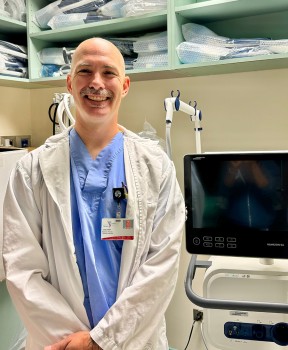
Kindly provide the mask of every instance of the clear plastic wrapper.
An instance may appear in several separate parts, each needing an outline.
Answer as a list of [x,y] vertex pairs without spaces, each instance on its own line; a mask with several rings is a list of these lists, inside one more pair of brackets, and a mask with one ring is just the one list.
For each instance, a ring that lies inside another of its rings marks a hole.
[[111,16],[115,18],[121,18],[122,16],[122,8],[125,4],[128,1],[122,0],[111,0],[104,5],[98,8],[97,13],[100,15],[107,16]]
[[34,21],[36,25],[43,29],[49,29],[48,23],[52,17],[61,12],[61,11],[58,5],[61,3],[61,0],[58,0],[51,3],[35,12],[34,17]]
[[88,13],[88,12],[97,10],[100,6],[102,6],[107,2],[104,0],[82,0],[78,1],[72,0],[62,0],[60,4],[59,3],[59,8],[63,11],[61,12],[65,14],[78,13]]
[[186,64],[190,64],[202,62],[212,61],[216,61],[221,59],[221,57],[228,55],[230,51],[230,49],[222,47],[205,45],[189,42],[182,42],[177,46],[176,51],[178,56],[181,63]]
[[70,64],[61,65],[49,64],[43,64],[41,67],[40,73],[40,77],[57,77],[66,75],[70,72],[71,66]]
[[264,49],[264,48],[267,49],[273,53],[285,54],[288,53],[288,39],[280,39],[276,40],[260,40],[260,47]]
[[164,51],[168,49],[167,31],[163,32],[145,35],[141,37],[137,38],[137,39],[133,44],[134,53],[135,52],[140,53],[145,52],[149,52]]
[[162,148],[162,149],[166,151],[166,147],[164,139],[158,137],[156,130],[149,122],[145,121],[143,127],[143,131],[139,132],[138,135],[144,138],[153,140],[158,141],[158,143]]
[[[61,47],[48,47],[50,48],[45,48],[38,52],[38,57],[41,63],[44,64],[53,64],[62,66],[63,65],[67,64],[67,63],[64,58],[63,52],[63,48]],[[64,48],[67,50],[72,50],[75,48]]]
[[20,21],[26,21],[26,5],[24,0],[10,0],[5,2],[5,11],[9,13],[12,18],[17,20]]
[[[219,44],[225,42],[228,38],[221,36],[218,35],[214,32],[205,26],[194,23],[187,23],[182,25],[182,33],[185,40],[185,41],[192,42],[197,42],[199,39],[199,43],[206,44],[212,44],[214,39],[216,44],[219,40]],[[201,42],[200,41],[200,40],[205,40]],[[211,41],[211,43],[209,42],[207,41]]]
[[25,64],[20,60],[19,60],[11,55],[7,54],[0,53],[0,74],[2,75],[18,77],[28,77],[28,75],[27,64]]
[[261,55],[268,55],[272,54],[272,52],[266,49],[258,47],[245,47],[241,48],[235,48],[231,49],[229,53],[224,57],[222,57],[222,59],[239,58],[245,57],[249,57]]
[[122,17],[127,17],[143,15],[148,13],[155,12],[168,9],[167,8],[167,1],[144,1],[130,0],[122,7],[121,11],[122,13]]
[[60,14],[77,13],[86,13],[90,11],[97,10],[101,6],[106,3],[107,0],[62,0],[58,0],[51,3],[35,12],[34,17],[34,21],[40,28],[47,29],[49,28],[48,23],[53,17]]
[[108,37],[106,39],[113,43],[119,50],[122,54],[124,56],[134,56],[134,59],[137,55],[134,52],[133,47],[133,43],[135,39],[123,38],[112,38]]
[[73,26],[78,25],[85,24],[85,20],[87,16],[87,13],[72,13],[68,14],[58,14],[54,16],[49,20],[48,25],[51,29],[56,29],[64,27]]
[[88,13],[86,19],[84,21],[85,24],[93,23],[101,21],[110,20],[108,19],[113,19],[116,17],[109,16],[97,15],[99,14],[95,11]]
[[21,45],[17,45],[7,41],[1,40],[0,41],[0,52],[5,54],[9,54],[15,57],[17,57],[17,59],[27,62],[28,58],[27,52],[27,48],[26,47]]
[[144,54],[139,54],[137,58],[134,62],[133,67],[134,69],[155,68],[164,67],[168,65],[168,53],[166,52],[160,52],[156,53]]
[[40,77],[53,77],[55,73],[59,73],[60,71],[61,66],[53,64],[42,64],[40,72]]

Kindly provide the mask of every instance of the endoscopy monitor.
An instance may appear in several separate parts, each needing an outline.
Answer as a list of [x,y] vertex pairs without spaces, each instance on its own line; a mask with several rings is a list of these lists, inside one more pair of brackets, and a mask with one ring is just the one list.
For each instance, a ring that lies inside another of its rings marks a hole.
[[212,153],[184,155],[184,174],[185,202],[187,211],[186,230],[186,249],[190,254],[233,256],[271,258],[288,258],[288,152],[273,152]]

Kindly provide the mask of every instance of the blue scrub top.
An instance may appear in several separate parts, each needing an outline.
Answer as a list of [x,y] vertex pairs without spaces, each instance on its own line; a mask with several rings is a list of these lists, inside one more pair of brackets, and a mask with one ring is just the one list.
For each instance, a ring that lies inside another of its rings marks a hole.
[[[76,256],[82,280],[85,295],[84,304],[92,328],[100,321],[116,299],[123,241],[117,240],[101,241],[101,224],[102,218],[116,218],[117,203],[113,198],[113,188],[126,184],[125,177],[123,141],[123,135],[120,131],[113,139],[99,154],[95,160],[92,159],[85,145],[75,130],[73,128],[70,133],[71,171],[71,204],[73,232]],[[121,217],[124,218],[126,213],[126,199],[121,201]]]

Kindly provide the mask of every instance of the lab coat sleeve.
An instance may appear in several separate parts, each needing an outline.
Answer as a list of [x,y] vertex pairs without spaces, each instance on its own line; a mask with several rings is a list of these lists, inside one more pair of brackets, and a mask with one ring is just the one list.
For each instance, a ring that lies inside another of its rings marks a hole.
[[49,282],[49,265],[42,246],[42,231],[40,202],[35,201],[35,194],[39,189],[39,183],[31,183],[31,179],[25,169],[19,166],[12,172],[4,203],[4,236],[3,255],[7,287],[16,308],[33,342],[33,350],[43,350],[44,346],[52,344],[70,333],[85,329],[85,327],[76,316],[59,292]]
[[[171,300],[176,284],[178,272],[181,241],[185,219],[185,207],[183,197],[176,179],[175,167],[170,163],[162,178],[156,211],[153,218],[152,233],[147,239],[149,247],[146,256],[144,253],[130,285],[125,288],[115,303],[96,327],[90,333],[93,339],[105,350],[115,350],[156,349],[155,344],[159,343],[161,323],[165,312]],[[167,344],[163,343],[161,349],[167,348]]]

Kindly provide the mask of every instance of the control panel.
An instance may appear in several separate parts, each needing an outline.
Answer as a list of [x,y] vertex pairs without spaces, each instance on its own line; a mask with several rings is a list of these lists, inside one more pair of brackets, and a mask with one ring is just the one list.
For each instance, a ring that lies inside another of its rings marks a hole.
[[288,323],[282,322],[277,323],[272,325],[268,324],[242,323],[243,322],[226,322],[224,325],[224,333],[227,338],[237,339],[241,339],[276,343],[277,345],[284,346],[288,345]]

